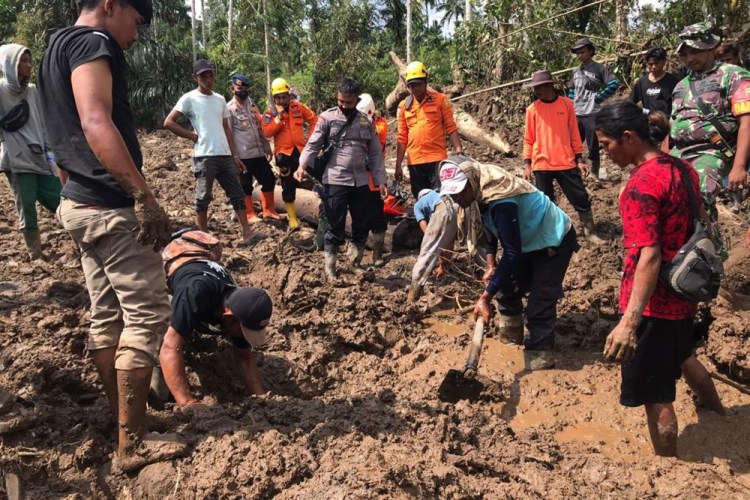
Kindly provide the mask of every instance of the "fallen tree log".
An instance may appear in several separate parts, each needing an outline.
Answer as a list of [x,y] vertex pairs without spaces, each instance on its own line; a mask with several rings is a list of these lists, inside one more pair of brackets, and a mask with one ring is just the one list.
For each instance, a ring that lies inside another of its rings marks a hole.
[[[415,249],[420,249],[422,233],[418,225],[414,219],[395,220],[390,220],[386,232],[386,242],[390,242],[392,248]],[[299,187],[296,192],[295,208],[299,220],[304,224],[312,228],[316,228],[319,216],[320,199],[311,191]],[[282,190],[280,186],[276,186],[274,196],[274,203],[276,210],[280,213],[285,213],[285,206],[281,194]],[[254,189],[252,197],[255,204],[260,205],[260,189]],[[351,236],[351,218],[347,213],[346,226],[346,234]]]
[[472,116],[465,112],[461,111],[454,111],[454,118],[460,135],[468,140],[477,144],[484,145],[504,153],[510,152],[511,148],[509,144],[502,138],[498,135],[483,128]]

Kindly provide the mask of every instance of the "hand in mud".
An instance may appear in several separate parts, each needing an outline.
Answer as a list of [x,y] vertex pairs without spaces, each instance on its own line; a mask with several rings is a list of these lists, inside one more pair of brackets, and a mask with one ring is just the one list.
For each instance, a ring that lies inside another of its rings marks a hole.
[[483,297],[480,297],[475,304],[474,311],[474,319],[478,318],[481,314],[487,324],[489,323],[491,316],[492,312],[490,307],[489,300]]
[[496,271],[496,267],[494,266],[489,266],[486,270],[482,278],[484,285],[487,286],[489,282],[494,275]]
[[186,415],[192,418],[202,415],[204,415],[210,411],[210,407],[203,403],[196,401],[184,405],[181,409],[181,412]]
[[623,363],[630,361],[634,356],[637,344],[637,341],[635,328],[625,325],[621,321],[611,333],[607,336],[603,353],[604,357],[608,360]]
[[155,252],[158,251],[168,243],[170,238],[170,221],[165,211],[154,197],[152,195],[144,197],[137,198],[134,207],[135,215],[139,225],[139,232],[136,239],[144,245],[152,245]]
[[403,181],[403,171],[401,166],[397,165],[395,169],[394,176],[395,180],[399,182]]

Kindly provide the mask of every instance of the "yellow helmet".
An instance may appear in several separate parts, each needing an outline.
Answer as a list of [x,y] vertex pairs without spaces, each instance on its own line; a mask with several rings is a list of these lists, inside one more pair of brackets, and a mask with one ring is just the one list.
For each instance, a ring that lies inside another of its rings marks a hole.
[[290,88],[288,83],[285,79],[281,78],[276,78],[272,83],[271,87],[272,95],[273,96],[284,93],[290,93]]
[[427,79],[427,74],[426,69],[423,63],[419,61],[413,61],[407,65],[406,70],[406,79],[407,84],[410,80],[419,79]]

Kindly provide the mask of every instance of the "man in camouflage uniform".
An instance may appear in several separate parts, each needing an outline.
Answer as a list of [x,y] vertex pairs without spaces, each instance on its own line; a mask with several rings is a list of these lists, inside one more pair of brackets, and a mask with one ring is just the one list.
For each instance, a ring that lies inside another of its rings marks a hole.
[[[679,36],[680,42],[677,49],[680,59],[689,70],[688,75],[680,81],[674,89],[671,136],[675,145],[672,154],[691,162],[699,173],[701,193],[708,216],[714,227],[714,240],[719,245],[724,259],[728,257],[717,223],[718,216],[716,198],[722,188],[722,180],[728,176],[730,190],[741,189],[746,182],[746,167],[750,153],[750,72],[740,67],[716,61],[714,50],[721,40],[706,23],[699,23],[686,27]],[[723,130],[719,130],[698,106],[691,85],[696,90]]]

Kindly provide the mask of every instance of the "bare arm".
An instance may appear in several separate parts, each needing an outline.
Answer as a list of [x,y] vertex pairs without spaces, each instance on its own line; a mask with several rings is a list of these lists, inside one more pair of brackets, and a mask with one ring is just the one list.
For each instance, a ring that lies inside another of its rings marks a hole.
[[198,135],[196,132],[190,131],[181,126],[177,121],[179,119],[184,115],[180,112],[173,109],[166,118],[163,124],[163,127],[179,137],[191,140],[194,143],[198,141]]
[[256,357],[254,351],[250,348],[243,349],[233,346],[233,354],[237,373],[241,381],[250,394],[259,395],[265,393],[257,367]]
[[153,198],[153,195],[144,178],[137,169],[123,140],[112,120],[112,76],[109,63],[106,58],[100,58],[75,68],[71,77],[72,88],[84,135],[96,158],[125,190],[136,198]]
[[746,170],[750,156],[750,114],[745,114],[738,117],[739,125],[735,155],[733,166],[728,178],[729,182],[729,186],[731,190],[740,189],[746,182],[747,175]]
[[662,255],[659,245],[641,247],[638,263],[636,267],[631,295],[623,315],[619,323],[606,339],[604,351],[604,356],[608,359],[612,359],[618,362],[627,362],[634,356],[636,345],[636,330],[641,320],[644,310],[655,290],[662,262]]
[[159,357],[161,366],[165,381],[177,404],[182,407],[198,401],[192,396],[189,383],[187,378],[183,353],[183,349],[185,342],[183,338],[175,329],[170,326],[164,338]]
[[236,150],[233,138],[233,133],[231,127],[229,123],[229,119],[225,118],[223,121],[223,127],[230,149],[233,159],[237,167],[240,172],[245,172],[246,169],[239,156]]
[[123,189],[135,199],[135,212],[139,225],[137,240],[145,245],[153,245],[154,251],[158,250],[168,242],[170,234],[168,216],[156,200],[145,179],[138,170],[118,130],[112,120],[112,76],[108,60],[103,57],[77,67],[71,75],[71,83],[74,97],[83,132],[88,144],[99,162]]
[[462,147],[458,131],[454,131],[448,136],[455,154],[462,154]]

